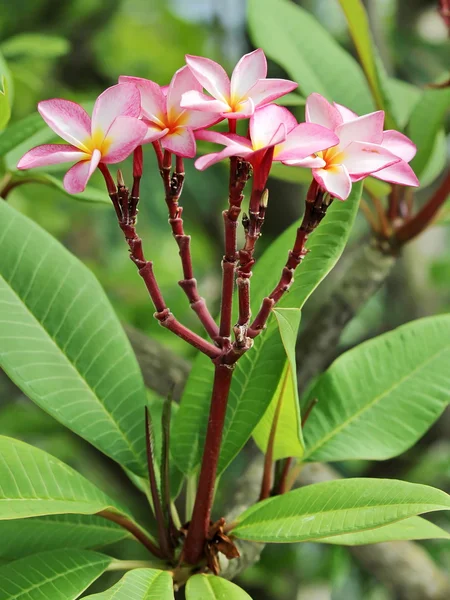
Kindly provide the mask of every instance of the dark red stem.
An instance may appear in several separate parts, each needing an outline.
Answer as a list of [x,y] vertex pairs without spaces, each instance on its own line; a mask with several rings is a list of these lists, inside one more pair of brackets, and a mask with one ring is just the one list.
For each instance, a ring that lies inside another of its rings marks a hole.
[[138,526],[123,515],[112,512],[113,511],[105,510],[97,513],[97,515],[117,524],[128,531],[145,547],[155,556],[161,559],[165,559],[166,558],[162,551],[156,546]]

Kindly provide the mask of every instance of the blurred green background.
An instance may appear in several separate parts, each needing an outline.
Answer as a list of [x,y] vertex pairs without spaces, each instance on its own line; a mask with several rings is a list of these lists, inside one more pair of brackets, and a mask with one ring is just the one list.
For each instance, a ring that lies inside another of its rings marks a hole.
[[[12,122],[34,113],[38,100],[60,96],[87,104],[122,74],[145,77],[167,85],[174,71],[183,65],[185,53],[206,55],[220,62],[230,71],[240,56],[253,48],[247,29],[245,1],[236,0],[0,0],[0,49],[9,65],[15,89]],[[48,185],[30,184],[15,188],[8,197],[11,204],[32,218],[80,257],[96,273],[121,319],[183,354],[192,359],[192,350],[157,325],[142,282],[135,271],[118,230],[113,210],[109,205],[77,201]],[[257,600],[341,600],[393,600],[394,595],[358,567],[346,549],[309,544],[267,548],[260,564],[247,571],[238,581]],[[345,348],[419,316],[450,310],[450,262],[448,229],[442,226],[434,228],[409,245],[389,281],[345,330],[340,347]],[[421,87],[442,77],[448,65],[450,52],[446,28],[438,13],[436,0],[367,0],[366,4],[376,43],[389,74]],[[217,313],[220,282],[221,234],[221,212],[226,200],[226,168],[222,164],[199,174],[189,162],[183,199],[186,230],[193,236],[193,258],[201,292]],[[87,445],[30,405],[4,377],[0,381],[0,432],[27,440],[50,451],[120,495],[124,483],[113,466],[89,449]],[[151,149],[146,151],[139,220],[139,227],[168,303],[179,319],[193,328],[199,328],[177,283],[181,273],[176,248],[170,235],[159,177]],[[450,462],[449,417],[447,413],[418,446],[397,460],[377,464],[351,463],[339,466],[345,474],[397,477],[450,489]],[[269,184],[271,196],[261,247],[265,246],[293,220],[301,216],[303,185],[272,177]],[[306,0],[297,2],[312,13],[346,49],[354,53],[343,15],[336,0]],[[424,544],[443,568],[450,568],[450,544],[440,541]],[[357,252],[359,240],[368,234],[367,223],[360,216],[346,255]],[[284,76],[279,66],[269,63],[269,76]],[[232,479],[243,467],[237,463],[226,477]],[[30,146],[21,148],[7,159],[14,161]],[[431,187],[419,192],[419,200],[429,197]],[[91,184],[101,189],[102,180],[96,175]],[[136,495],[136,512],[142,510],[140,496]],[[294,107],[298,117],[302,117],[302,106]],[[52,172],[61,181],[63,170]],[[319,300],[327,284],[316,293]],[[128,163],[124,174],[131,174]]]

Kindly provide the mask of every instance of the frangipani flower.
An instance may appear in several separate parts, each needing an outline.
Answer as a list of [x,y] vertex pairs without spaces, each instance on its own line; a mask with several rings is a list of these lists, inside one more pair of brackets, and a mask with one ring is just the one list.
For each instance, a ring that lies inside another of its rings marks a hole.
[[[364,178],[370,175],[383,177],[383,171],[387,174],[388,180],[397,183],[403,183],[406,179],[404,166],[396,167],[399,163],[404,162],[394,148],[400,149],[404,156],[411,156],[411,144],[408,139],[397,132],[383,132],[384,112],[379,111],[359,117],[347,108],[336,104],[332,105],[319,94],[310,94],[306,104],[306,118],[308,122],[322,125],[335,132],[339,139],[338,144],[303,161],[287,161],[286,164],[310,167],[317,182],[333,196],[343,200],[349,196],[353,182]],[[408,183],[408,185],[417,185],[417,183]],[[411,181],[418,180],[414,177]]]
[[62,138],[70,144],[47,144],[33,148],[23,156],[17,166],[19,170],[68,162],[77,162],[64,176],[64,187],[70,193],[79,193],[84,191],[88,181],[100,162],[107,164],[120,162],[132,153],[143,141],[147,128],[138,118],[140,111],[140,97],[138,89],[132,84],[111,86],[97,98],[93,109],[92,120],[80,105],[64,99],[55,99],[43,101],[38,104],[38,109],[45,122]]
[[146,143],[160,140],[163,148],[179,156],[190,158],[194,157],[196,153],[196,145],[193,130],[209,126],[221,120],[221,116],[217,113],[206,113],[194,110],[185,109],[180,106],[182,95],[189,90],[196,90],[200,93],[202,88],[187,66],[178,70],[173,77],[169,86],[162,87],[152,81],[136,77],[121,76],[118,80],[120,84],[134,83],[139,89],[141,94],[141,116],[148,129],[144,141]]
[[208,58],[186,55],[186,61],[188,66],[201,85],[211,96],[204,94],[199,90],[188,91],[182,96],[181,107],[212,113],[218,113],[224,118],[240,119],[249,117],[254,113],[256,108],[263,106],[297,88],[297,83],[282,79],[266,79],[267,71],[267,62],[263,51],[258,49],[242,57],[237,64],[230,79],[224,69],[217,63]]

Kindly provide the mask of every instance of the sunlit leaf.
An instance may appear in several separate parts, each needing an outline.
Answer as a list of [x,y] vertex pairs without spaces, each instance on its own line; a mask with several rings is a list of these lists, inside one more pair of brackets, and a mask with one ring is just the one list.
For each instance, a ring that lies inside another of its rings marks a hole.
[[188,580],[186,588],[186,600],[251,600],[250,596],[243,590],[235,584],[223,578],[210,575],[203,575],[199,574],[192,577]]
[[[166,571],[151,569],[135,569],[124,576],[119,582],[109,589],[104,592],[87,596],[86,600],[174,600],[172,576]],[[199,596],[197,600],[201,600]]]

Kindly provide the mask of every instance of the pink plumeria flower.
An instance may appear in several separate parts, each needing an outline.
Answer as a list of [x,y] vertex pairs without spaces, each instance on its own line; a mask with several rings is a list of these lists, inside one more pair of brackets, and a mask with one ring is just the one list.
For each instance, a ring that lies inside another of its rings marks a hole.
[[[372,174],[372,176],[385,181],[401,185],[416,187],[419,185],[418,179],[411,167],[408,164],[416,154],[417,149],[414,143],[405,135],[395,130],[385,130],[380,144],[402,160],[391,166],[376,172]],[[334,105],[341,115],[344,122],[348,122],[358,118],[358,115],[349,109],[334,102]],[[353,181],[359,180],[356,176],[352,176]]]
[[64,178],[64,188],[72,194],[83,192],[90,177],[100,163],[119,163],[132,153],[137,146],[141,144],[146,132],[146,127],[138,118],[140,110],[140,97],[138,89],[133,85],[123,86],[117,85],[109,88],[98,97],[94,105],[92,119],[80,105],[64,99],[54,99],[43,101],[38,104],[38,110],[45,122],[62,138],[70,144],[47,144],[33,148],[22,157],[17,166],[19,170],[76,161],[75,165],[69,169]]
[[200,92],[202,88],[187,66],[185,66],[176,72],[169,86],[162,87],[149,80],[135,77],[123,76],[119,77],[119,84],[126,84],[133,83],[139,88],[141,95],[141,116],[147,127],[147,132],[144,142],[149,143],[159,139],[163,148],[179,156],[190,158],[194,157],[196,153],[196,144],[193,131],[197,129],[207,127],[223,119],[216,113],[211,114],[183,108],[180,105],[182,95],[189,90],[196,90]]
[[312,168],[313,176],[318,183],[334,197],[345,200],[351,192],[352,182],[376,173],[401,161],[399,156],[390,151],[386,145],[382,145],[383,135],[384,111],[379,111],[358,117],[348,109],[344,107],[333,106],[323,97],[319,94],[313,93],[308,97],[306,105],[306,122],[320,124],[334,132],[340,140],[336,145],[322,152],[316,152],[314,156],[302,161],[287,160],[285,164],[303,166]]
[[256,108],[263,106],[295,89],[298,85],[292,81],[281,79],[267,79],[267,61],[262,49],[258,49],[241,57],[237,64],[230,79],[224,69],[217,63],[207,58],[195,56],[186,55],[187,64],[201,85],[211,96],[204,94],[197,90],[188,91],[183,95],[181,104],[183,107],[211,113],[219,113],[224,118],[240,119],[249,117],[254,113]]
[[[221,151],[200,157],[195,164],[196,168],[203,170],[227,157],[239,156],[245,159],[253,165],[255,179],[260,181],[257,187],[264,187],[272,161],[302,160],[313,152],[317,152],[334,145],[338,142],[337,136],[330,130],[319,125],[304,123],[298,124],[295,118],[286,108],[275,105],[268,105],[256,111],[250,119],[249,132],[250,139],[234,134],[224,134],[213,131],[196,131],[196,138],[222,144],[226,147]],[[269,161],[264,160],[270,151]]]

